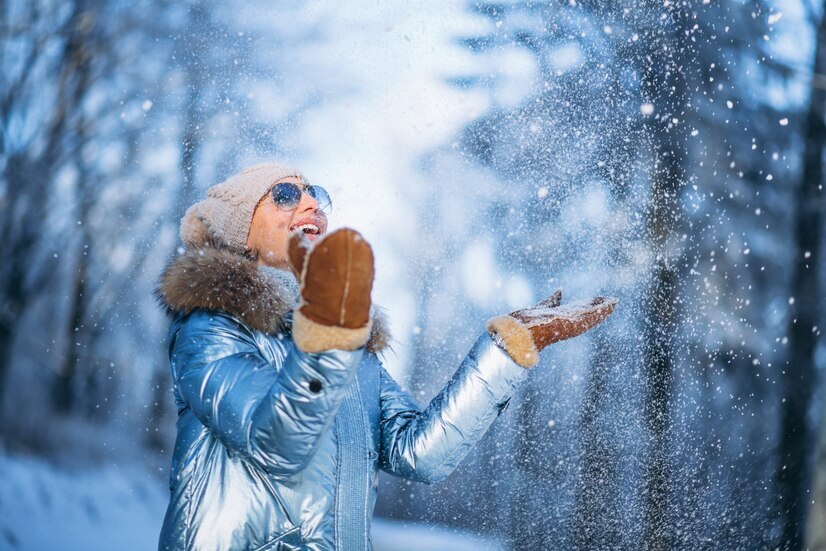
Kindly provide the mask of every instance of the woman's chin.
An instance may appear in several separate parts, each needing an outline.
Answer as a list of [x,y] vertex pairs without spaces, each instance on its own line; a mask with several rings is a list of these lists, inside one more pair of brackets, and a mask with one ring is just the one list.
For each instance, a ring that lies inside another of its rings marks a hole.
[[275,268],[284,269],[289,267],[289,263],[285,255],[279,255],[274,252],[269,252],[260,254],[259,259],[259,263]]

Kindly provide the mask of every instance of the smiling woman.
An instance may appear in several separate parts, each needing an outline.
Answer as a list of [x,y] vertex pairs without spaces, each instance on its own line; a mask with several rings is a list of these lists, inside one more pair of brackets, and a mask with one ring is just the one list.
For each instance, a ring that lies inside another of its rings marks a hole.
[[492,319],[449,382],[424,410],[387,373],[378,357],[390,342],[385,319],[370,303],[375,267],[371,246],[355,230],[343,229],[327,234],[327,192],[308,184],[299,171],[277,163],[254,166],[208,190],[206,199],[192,206],[182,219],[180,235],[187,249],[163,272],[157,296],[172,318],[168,339],[174,393],[179,419],[170,479],[171,496],[159,542],[160,549],[371,549],[370,528],[376,497],[378,470],[430,484],[448,476],[506,407],[518,384],[526,377],[545,345],[580,334],[600,322],[612,312],[615,301],[600,299],[570,305],[563,312],[559,293],[533,308]]

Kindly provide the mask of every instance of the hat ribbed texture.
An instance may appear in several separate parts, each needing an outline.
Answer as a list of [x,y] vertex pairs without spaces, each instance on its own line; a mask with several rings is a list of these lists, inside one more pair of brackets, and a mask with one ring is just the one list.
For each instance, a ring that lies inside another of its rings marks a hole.
[[199,248],[208,244],[220,248],[225,248],[242,255],[246,250],[246,243],[254,211],[261,199],[278,179],[293,176],[306,180],[299,170],[283,164],[269,162],[248,167],[225,181],[212,187],[207,190],[207,198],[191,206],[186,212],[181,221],[179,234],[184,245],[189,248]]

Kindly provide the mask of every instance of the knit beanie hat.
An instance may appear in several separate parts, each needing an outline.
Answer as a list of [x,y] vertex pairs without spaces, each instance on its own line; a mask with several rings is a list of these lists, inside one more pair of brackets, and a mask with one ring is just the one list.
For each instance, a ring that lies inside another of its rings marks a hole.
[[200,248],[209,245],[219,248],[225,248],[239,254],[244,254],[247,248],[246,244],[254,211],[259,202],[277,180],[290,176],[298,177],[306,183],[306,180],[299,170],[286,165],[270,162],[248,167],[225,181],[212,187],[207,190],[207,198],[191,206],[181,220],[179,233],[182,241],[187,248]]

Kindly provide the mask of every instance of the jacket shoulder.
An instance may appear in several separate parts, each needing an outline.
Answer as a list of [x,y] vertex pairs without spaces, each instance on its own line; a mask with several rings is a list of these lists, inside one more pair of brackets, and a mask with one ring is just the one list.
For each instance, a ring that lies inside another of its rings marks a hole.
[[218,310],[228,313],[241,320],[249,327],[253,327],[263,332],[274,332],[283,326],[285,316],[291,309],[296,300],[293,291],[281,282],[262,273],[255,261],[228,251],[209,247],[189,250],[173,259],[163,270],[153,292],[157,303],[173,317],[178,311],[191,312],[197,309]]
[[196,308],[188,312],[182,311],[175,312],[168,331],[169,352],[171,353],[175,345],[176,340],[182,331],[193,331],[209,333],[213,333],[217,336],[222,333],[248,339],[254,342],[256,338],[256,330],[250,327],[237,317],[227,312],[215,309]]

